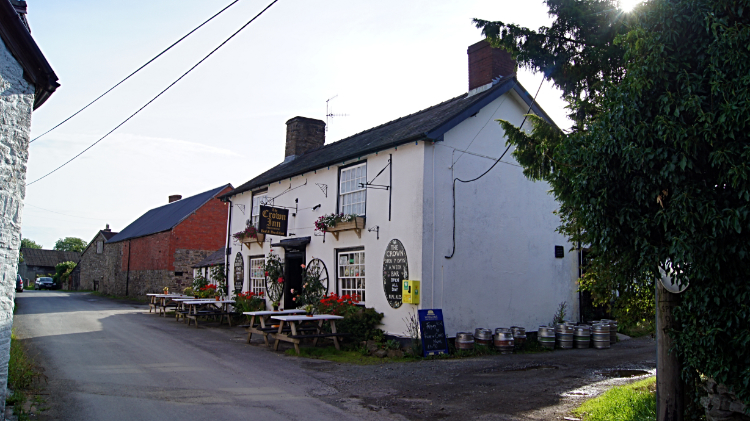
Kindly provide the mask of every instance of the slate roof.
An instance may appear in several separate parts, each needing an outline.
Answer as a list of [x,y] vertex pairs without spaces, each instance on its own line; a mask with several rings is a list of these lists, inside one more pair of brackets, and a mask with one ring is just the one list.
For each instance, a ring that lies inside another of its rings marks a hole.
[[110,239],[114,236],[118,234],[117,232],[106,231],[102,230],[101,232],[102,234],[105,238],[105,240],[109,240]]
[[225,253],[226,247],[222,247],[222,248],[211,254],[196,264],[191,267],[196,268],[206,267],[214,265],[223,265],[225,262]]
[[226,184],[214,189],[186,198],[165,205],[148,211],[121,231],[108,240],[107,243],[113,243],[125,240],[149,235],[170,230],[210,200],[215,197],[223,190],[228,187],[232,188],[231,184]]
[[54,267],[59,263],[69,261],[77,262],[80,260],[81,252],[76,252],[42,249],[24,248],[20,250],[23,254],[24,262],[28,267],[34,266],[49,267]]
[[18,2],[11,3],[7,0],[0,0],[0,37],[6,46],[24,70],[24,77],[34,84],[35,94],[33,109],[35,110],[44,103],[55,90],[59,87],[58,78],[31,35],[29,30],[25,23],[25,18],[16,8],[25,8],[25,4]]
[[[500,79],[489,90],[473,95],[464,94],[426,109],[370,129],[341,140],[328,144],[297,157],[291,161],[282,163],[247,182],[221,197],[226,198],[287,178],[332,165],[407,143],[422,140],[441,141],[443,134],[505,93],[514,90],[529,106],[534,98],[522,87],[513,74]],[[555,124],[537,104],[532,107],[533,112],[547,120],[551,124]]]

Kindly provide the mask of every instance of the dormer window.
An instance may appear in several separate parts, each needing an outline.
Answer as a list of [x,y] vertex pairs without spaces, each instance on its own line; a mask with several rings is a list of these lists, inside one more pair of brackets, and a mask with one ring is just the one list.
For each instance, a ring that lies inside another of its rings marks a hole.
[[366,177],[366,163],[362,163],[354,166],[344,168],[340,170],[339,183],[339,213],[347,215],[351,214],[364,216],[366,211],[366,189],[363,185],[367,182]]

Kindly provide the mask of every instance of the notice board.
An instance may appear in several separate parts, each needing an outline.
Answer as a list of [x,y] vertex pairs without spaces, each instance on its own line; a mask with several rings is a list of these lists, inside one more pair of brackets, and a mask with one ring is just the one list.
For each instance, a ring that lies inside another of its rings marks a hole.
[[420,328],[420,332],[422,343],[423,356],[428,356],[432,355],[445,354],[449,353],[447,337],[446,337],[443,319],[442,310],[438,309],[422,309],[418,311]]

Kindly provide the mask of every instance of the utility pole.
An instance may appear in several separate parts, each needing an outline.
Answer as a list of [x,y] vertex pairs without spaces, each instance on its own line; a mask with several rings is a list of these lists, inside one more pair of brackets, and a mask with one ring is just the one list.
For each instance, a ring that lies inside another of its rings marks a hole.
[[676,354],[669,351],[673,346],[674,342],[667,332],[677,327],[672,312],[681,300],[680,296],[666,290],[660,281],[656,281],[656,308],[657,370],[656,390],[657,410],[657,421],[683,421],[685,404],[685,385],[680,376],[682,366]]

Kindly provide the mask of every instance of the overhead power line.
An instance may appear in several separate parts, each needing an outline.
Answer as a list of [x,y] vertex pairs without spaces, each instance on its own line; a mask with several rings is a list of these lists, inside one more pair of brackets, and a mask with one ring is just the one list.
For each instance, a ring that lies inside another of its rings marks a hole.
[[215,14],[195,28],[176,41],[140,67],[89,103],[50,129],[28,142],[32,143],[42,137],[59,127],[80,113],[106,95],[144,68],[164,54],[186,38],[219,15],[238,2],[240,0],[235,0],[224,8]]
[[274,0],[250,20],[246,23],[214,49],[178,78],[140,108],[111,130],[95,142],[66,162],[43,176],[27,184],[29,186],[45,178],[54,173],[74,160],[103,140],[153,102],[197,67],[206,60],[213,54],[221,48],[233,38],[259,17],[279,0]]

